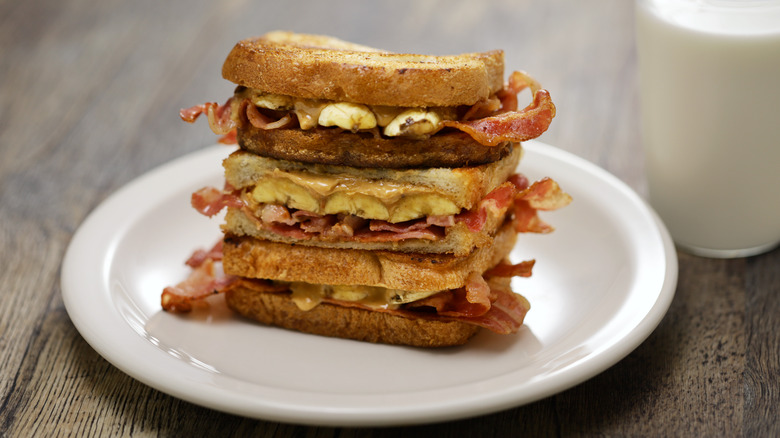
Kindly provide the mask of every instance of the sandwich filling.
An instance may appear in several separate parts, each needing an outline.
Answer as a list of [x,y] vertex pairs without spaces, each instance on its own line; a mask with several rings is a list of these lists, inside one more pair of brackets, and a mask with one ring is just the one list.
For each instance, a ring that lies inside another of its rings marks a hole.
[[267,205],[278,205],[294,210],[301,210],[313,215],[351,215],[366,219],[399,223],[431,216],[449,216],[471,209],[484,197],[510,179],[523,152],[518,145],[510,155],[499,161],[479,166],[456,169],[443,168],[394,170],[357,168],[346,166],[316,165],[273,159],[242,151],[234,153],[224,161],[226,183],[234,189],[245,205],[259,217],[260,209]]
[[193,269],[188,278],[174,286],[165,287],[160,301],[164,310],[174,312],[187,312],[199,306],[207,306],[206,298],[217,293],[231,293],[232,289],[241,287],[260,293],[287,294],[300,310],[309,311],[323,304],[359,308],[412,318],[460,321],[480,326],[501,334],[513,333],[519,329],[530,306],[525,298],[512,292],[508,281],[515,276],[528,277],[532,274],[533,260],[512,264],[503,262],[481,274],[473,273],[468,277],[464,286],[457,289],[427,292],[409,292],[378,287],[331,285],[318,285],[305,283],[262,280],[226,275],[222,270],[222,241],[208,251],[200,250],[195,252],[186,263]]
[[[548,91],[541,88],[533,78],[521,72],[513,72],[504,88],[493,95],[470,106],[450,107],[395,107],[373,106],[347,102],[311,100],[276,94],[271,94],[239,86],[235,95],[222,105],[211,102],[180,110],[182,120],[192,123],[202,114],[206,115],[213,132],[224,136],[220,141],[224,143],[236,143],[236,130],[250,125],[263,130],[298,128],[309,129],[319,126],[330,126],[357,132],[382,129],[383,135],[393,137],[404,136],[425,139],[447,127],[464,132],[484,146],[495,146],[508,142],[521,142],[535,138],[546,131],[555,115],[556,110]],[[530,87],[533,96],[531,104],[518,111],[518,92]]]
[[[241,112],[239,106],[251,104],[254,108],[249,107],[244,111],[252,125],[263,125],[262,118],[275,118],[280,121],[287,114],[294,115],[301,129],[311,129],[317,126],[328,127],[335,127],[354,132],[379,128],[382,134],[388,137],[406,136],[411,137],[424,137],[434,134],[444,127],[443,120],[457,120],[458,115],[455,107],[414,108],[368,105],[348,102],[308,99],[269,93],[239,86],[231,102],[231,114],[234,122],[240,123]],[[497,99],[493,100],[496,111],[501,106]]]
[[450,215],[458,213],[461,209],[452,199],[445,194],[434,191],[429,188],[390,181],[374,181],[356,177],[324,175],[314,175],[308,172],[293,172],[274,169],[258,180],[254,187],[246,191],[243,199],[254,209],[264,204],[276,204],[321,215],[332,214],[349,214],[368,219],[377,219],[396,223],[420,218],[425,216]]
[[402,304],[419,300],[438,293],[438,291],[430,292],[420,292],[406,291],[373,286],[355,285],[336,285],[314,284],[299,282],[286,283],[291,293],[291,300],[302,310],[310,310],[326,300],[334,300],[354,303],[374,309],[380,308],[387,309],[396,309]]
[[239,236],[245,235],[277,241],[329,247],[346,247],[366,249],[387,249],[464,255],[479,247],[489,244],[498,228],[511,220],[516,231],[545,233],[553,230],[538,218],[536,211],[555,209],[567,204],[571,200],[550,178],[531,183],[522,175],[513,173],[522,153],[519,145],[511,155],[499,161],[475,167],[454,169],[409,169],[405,170],[361,169],[342,166],[311,165],[267,158],[238,150],[224,161],[226,184],[224,190],[208,187],[195,192],[192,197],[193,208],[210,217],[228,207],[224,231]]
[[[406,212],[415,212],[415,218],[399,222],[363,217],[346,210],[328,214],[318,207],[320,212],[300,209],[283,204],[257,202],[254,186],[239,190],[227,184],[223,191],[209,186],[192,194],[193,208],[207,216],[212,216],[228,207],[228,224],[235,224],[235,217],[237,213],[246,218],[258,229],[303,242],[310,240],[352,242],[400,242],[411,239],[421,239],[434,242],[445,240],[450,228],[460,227],[470,233],[490,232],[505,221],[511,219],[517,232],[549,233],[553,229],[538,217],[537,210],[553,210],[567,205],[572,199],[553,180],[546,178],[530,184],[522,174],[510,175],[507,181],[495,188],[469,209],[458,209],[457,213],[441,214],[426,214],[431,208],[409,208]],[[226,230],[240,235],[253,233],[231,228]],[[388,209],[382,204],[374,204],[373,200],[369,205],[382,205],[378,210],[383,214]],[[371,208],[357,208],[355,212],[365,214]],[[465,253],[471,250],[470,246],[459,251]],[[371,199],[353,196],[352,199]]]

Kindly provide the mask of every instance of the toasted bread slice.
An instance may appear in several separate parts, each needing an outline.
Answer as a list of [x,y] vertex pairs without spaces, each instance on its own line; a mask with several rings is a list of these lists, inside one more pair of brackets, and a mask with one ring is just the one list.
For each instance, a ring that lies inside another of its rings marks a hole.
[[472,105],[503,88],[504,53],[500,50],[451,56],[434,56],[383,52],[324,36],[274,32],[264,36],[243,40],[235,45],[223,65],[222,74],[224,78],[237,84],[269,93],[312,99],[319,99],[375,105],[417,107]]
[[390,53],[380,49],[345,41],[331,36],[295,33],[287,31],[276,30],[267,33],[260,37],[269,43],[275,43],[292,47],[325,49],[364,52],[379,52]]
[[498,161],[477,166],[453,168],[391,169],[311,164],[270,158],[239,150],[230,155],[223,163],[226,181],[236,189],[251,189],[260,181],[267,183],[269,177],[283,178],[303,187],[317,197],[324,197],[334,193],[355,193],[377,197],[390,190],[394,195],[433,194],[446,199],[460,209],[471,209],[491,191],[507,180],[515,171],[522,155],[522,150],[518,145],[509,155]]
[[466,133],[459,131],[442,132],[425,139],[418,139],[405,137],[389,138],[383,137],[367,132],[354,133],[338,129],[318,128],[309,130],[291,129],[281,129],[265,130],[256,128],[247,123],[237,133],[238,142],[242,149],[271,158],[309,163],[360,167],[403,168],[436,167],[464,167],[488,163],[502,159],[513,151],[513,144],[508,142],[499,146],[483,146]]
[[301,310],[291,299],[289,293],[271,293],[260,290],[256,290],[242,284],[226,292],[226,302],[229,307],[245,317],[270,325],[312,334],[371,342],[422,347],[439,347],[460,345],[465,343],[480,330],[479,326],[456,321],[440,321],[420,318],[412,319],[386,313],[322,303],[310,310]]
[[456,256],[449,254],[428,254],[348,249],[334,249],[300,245],[293,245],[248,237],[225,236],[223,248],[223,268],[227,274],[243,277],[287,281],[296,281],[317,284],[376,286],[409,291],[439,291],[463,287],[469,274],[476,272],[480,273],[496,265],[510,253],[516,240],[516,234],[511,223],[507,223],[497,233],[491,245],[476,249],[466,256]]

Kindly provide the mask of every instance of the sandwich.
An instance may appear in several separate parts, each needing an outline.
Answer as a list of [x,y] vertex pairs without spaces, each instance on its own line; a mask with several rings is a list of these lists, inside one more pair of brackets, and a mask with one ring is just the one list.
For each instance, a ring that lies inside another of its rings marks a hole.
[[[242,316],[264,324],[318,335],[421,347],[439,347],[464,344],[482,328],[501,334],[517,333],[530,306],[527,300],[510,289],[511,277],[531,275],[534,260],[512,263],[508,257],[520,232],[546,233],[553,230],[536,212],[564,207],[572,199],[549,177],[532,183],[517,170],[522,156],[522,142],[538,137],[547,129],[556,112],[549,93],[524,72],[513,72],[505,82],[503,51],[444,56],[397,54],[324,36],[277,31],[236,43],[223,65],[222,77],[236,84],[235,93],[222,104],[211,102],[181,110],[181,119],[192,123],[202,114],[222,142],[239,146],[223,163],[225,183],[222,188],[205,187],[192,194],[192,207],[209,217],[224,212],[223,237],[212,249],[196,251],[187,262],[193,269],[189,278],[164,290],[160,301],[165,311],[187,312],[215,293],[223,293],[228,306]],[[526,88],[531,90],[531,102],[520,110],[517,95]]]

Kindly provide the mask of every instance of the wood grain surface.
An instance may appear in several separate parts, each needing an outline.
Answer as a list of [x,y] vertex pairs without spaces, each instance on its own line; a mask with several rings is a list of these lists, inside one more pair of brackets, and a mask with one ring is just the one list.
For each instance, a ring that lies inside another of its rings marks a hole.
[[679,285],[671,308],[655,332],[628,357],[585,383],[537,402],[490,415],[448,423],[396,428],[319,428],[252,420],[203,408],[164,394],[128,377],[97,354],[76,331],[64,308],[59,284],[62,258],[72,235],[91,210],[113,192],[150,169],[215,142],[205,123],[189,126],[178,121],[178,108],[228,96],[233,86],[220,78],[221,62],[236,40],[275,29],[324,34],[394,51],[445,54],[504,48],[508,68],[528,70],[551,91],[559,113],[542,140],[598,164],[645,196],[644,171],[638,129],[636,57],[634,46],[633,1],[595,0],[440,1],[414,0],[367,2],[297,0],[272,2],[229,1],[1,0],[0,5],[0,427],[0,436],[206,436],[239,435],[298,437],[477,436],[780,436],[780,250],[748,259],[710,260],[680,253]]

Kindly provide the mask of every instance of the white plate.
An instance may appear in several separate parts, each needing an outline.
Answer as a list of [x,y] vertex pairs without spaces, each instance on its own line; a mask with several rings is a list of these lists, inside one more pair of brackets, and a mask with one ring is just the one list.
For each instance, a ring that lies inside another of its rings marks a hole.
[[194,249],[211,245],[219,237],[218,219],[203,218],[188,205],[191,192],[207,185],[222,186],[221,160],[232,148],[217,146],[180,158],[143,176],[111,196],[88,217],[73,238],[63,262],[61,283],[66,308],[77,329],[96,351],[121,370],[144,383],[179,398],[214,409],[255,418],[305,424],[344,426],[392,425],[434,422],[480,415],[528,403],[567,389],[605,370],[635,349],[656,327],[672,301],[677,279],[677,259],[671,240],[656,216],[631,189],[603,170],[575,156],[539,142],[528,142],[520,170],[533,180],[548,175],[554,177],[575,201],[564,209],[542,214],[557,230],[550,235],[521,235],[512,259],[537,259],[532,278],[514,280],[514,289],[527,297],[533,305],[519,334],[503,337],[484,330],[465,346],[440,350],[426,350],[319,337],[263,326],[235,318],[217,301],[209,312],[182,317],[160,311],[161,289],[183,279],[188,270],[182,263]]

